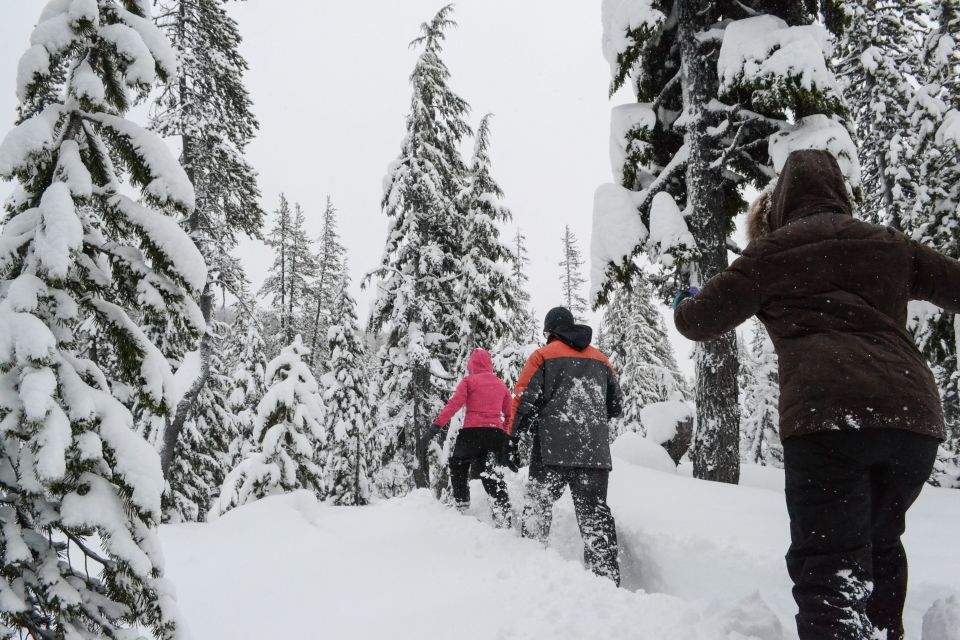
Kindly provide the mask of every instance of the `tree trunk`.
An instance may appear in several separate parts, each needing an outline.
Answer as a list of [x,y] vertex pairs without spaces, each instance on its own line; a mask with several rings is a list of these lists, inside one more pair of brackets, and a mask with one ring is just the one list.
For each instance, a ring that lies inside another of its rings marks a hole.
[[429,488],[429,456],[424,456],[422,460],[416,452],[422,433],[421,425],[428,417],[425,405],[427,400],[426,396],[430,383],[429,363],[416,363],[412,375],[413,394],[412,403],[412,422],[411,429],[413,436],[412,442],[407,445],[414,449],[414,457],[415,463],[413,471],[414,482],[417,489]]
[[[699,249],[699,258],[691,277],[695,284],[701,284],[727,267],[726,228],[722,171],[710,167],[713,157],[712,141],[708,134],[707,104],[716,93],[718,81],[713,56],[700,49],[716,46],[710,43],[700,44],[696,35],[707,27],[702,16],[702,3],[697,0],[680,0],[680,37],[682,68],[683,103],[688,117],[685,139],[689,152],[686,178],[690,228]],[[730,332],[716,340],[698,344],[695,351],[697,426],[692,453],[694,477],[737,484],[739,478],[739,452],[738,359],[735,332]]]

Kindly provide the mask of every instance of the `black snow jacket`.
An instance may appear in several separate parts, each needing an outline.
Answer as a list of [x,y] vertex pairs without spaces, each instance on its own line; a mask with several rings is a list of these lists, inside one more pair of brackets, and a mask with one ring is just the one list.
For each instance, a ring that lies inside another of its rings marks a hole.
[[589,344],[593,332],[585,324],[556,330],[549,343],[530,356],[515,386],[512,433],[535,428],[538,435],[543,465],[550,466],[611,469],[612,465],[609,444],[608,421],[622,414],[622,396],[617,377],[606,357]]

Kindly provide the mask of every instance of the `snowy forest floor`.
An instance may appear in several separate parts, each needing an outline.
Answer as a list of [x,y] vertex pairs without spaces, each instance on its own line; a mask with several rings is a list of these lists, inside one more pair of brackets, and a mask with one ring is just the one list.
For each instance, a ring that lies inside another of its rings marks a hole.
[[[610,503],[617,520],[624,580],[621,590],[582,569],[582,548],[568,492],[558,504],[549,548],[490,527],[486,498],[477,482],[472,488],[473,506],[465,517],[435,501],[426,491],[360,508],[320,505],[306,492],[269,498],[235,510],[209,524],[165,525],[161,530],[170,578],[176,583],[180,604],[195,638],[250,640],[286,638],[513,640],[537,639],[772,640],[796,638],[793,601],[783,559],[789,536],[782,491],[783,475],[776,469],[745,467],[740,487],[694,480],[682,473],[667,473],[617,459],[611,479]],[[910,513],[905,541],[910,558],[910,593],[906,611],[907,638],[919,639],[923,614],[937,599],[960,593],[960,492],[927,487]],[[519,480],[514,477],[510,495],[519,495]]]

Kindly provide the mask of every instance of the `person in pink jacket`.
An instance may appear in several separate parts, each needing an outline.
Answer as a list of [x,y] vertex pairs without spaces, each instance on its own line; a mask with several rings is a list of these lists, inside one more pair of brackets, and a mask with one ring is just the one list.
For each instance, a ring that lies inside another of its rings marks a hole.
[[457,508],[463,512],[470,504],[469,479],[480,479],[485,490],[493,502],[494,524],[499,527],[509,527],[511,523],[511,508],[502,470],[506,463],[506,450],[509,444],[508,429],[511,421],[512,395],[508,388],[493,372],[491,355],[483,349],[476,349],[470,357],[467,366],[469,374],[459,383],[455,392],[423,437],[419,447],[424,451],[432,438],[439,434],[445,435],[448,424],[461,408],[466,407],[465,418],[449,459],[451,487]]

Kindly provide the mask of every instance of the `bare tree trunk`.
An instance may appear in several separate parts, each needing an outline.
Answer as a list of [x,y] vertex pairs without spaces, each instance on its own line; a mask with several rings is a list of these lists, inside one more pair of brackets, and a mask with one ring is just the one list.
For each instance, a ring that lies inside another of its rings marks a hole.
[[[711,140],[707,132],[709,124],[707,105],[716,92],[718,81],[712,55],[702,49],[717,46],[712,43],[700,43],[696,34],[707,27],[701,13],[701,4],[696,0],[680,0],[680,36],[682,67],[683,103],[689,118],[685,138],[689,153],[686,177],[688,205],[692,210],[688,219],[700,253],[695,273],[690,275],[700,284],[727,267],[725,205],[721,169],[712,168]],[[730,332],[715,340],[698,344],[695,352],[697,425],[692,454],[694,477],[737,484],[739,478],[739,450],[738,359],[735,332]]]

